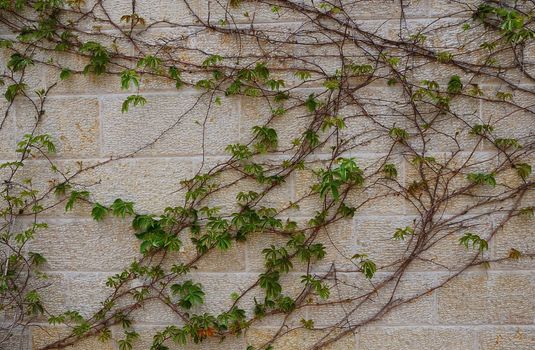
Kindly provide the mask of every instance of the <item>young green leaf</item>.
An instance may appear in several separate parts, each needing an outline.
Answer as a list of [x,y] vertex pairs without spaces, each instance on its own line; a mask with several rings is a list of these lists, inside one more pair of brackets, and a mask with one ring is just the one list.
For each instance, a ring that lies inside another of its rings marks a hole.
[[487,174],[489,173],[471,173],[467,175],[467,179],[471,182],[475,184],[483,184],[487,185],[491,187],[495,187],[497,183],[496,182],[495,176],[493,173]]
[[107,214],[108,212],[108,208],[107,208],[102,205],[98,203],[95,203],[92,209],[91,214],[94,220],[97,221],[102,221]]
[[457,94],[461,92],[463,87],[463,85],[458,75],[453,75],[450,79],[448,83],[447,91],[451,94]]
[[139,106],[143,106],[145,105],[147,101],[146,100],[143,96],[139,95],[131,95],[127,97],[127,98],[123,103],[121,109],[122,113],[128,112],[129,108],[130,105]]
[[112,211],[113,215],[114,215],[118,217],[125,218],[126,215],[134,215],[133,204],[133,202],[126,202],[119,198],[113,202],[113,203],[110,208]]
[[518,175],[524,180],[526,180],[532,172],[532,166],[526,163],[517,163],[519,164],[515,164],[514,167],[516,170]]
[[81,200],[87,200],[90,194],[88,191],[72,191],[70,196],[66,204],[65,209],[66,212],[72,210],[76,201]]
[[464,236],[459,239],[459,243],[464,246],[468,249],[470,245],[474,248],[476,248],[481,252],[488,250],[488,242],[477,235],[473,233],[467,232]]
[[71,70],[67,68],[63,68],[60,73],[60,78],[61,80],[65,80],[69,78],[72,74],[72,72]]

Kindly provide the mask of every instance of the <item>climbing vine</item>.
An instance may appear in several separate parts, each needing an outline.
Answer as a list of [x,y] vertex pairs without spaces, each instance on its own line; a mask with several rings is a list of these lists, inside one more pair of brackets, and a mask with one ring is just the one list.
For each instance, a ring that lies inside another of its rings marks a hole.
[[[274,318],[277,330],[246,349],[274,349],[285,336],[305,330],[313,333],[309,349],[326,348],[394,311],[437,290],[471,268],[533,258],[535,252],[508,245],[504,256],[488,251],[511,220],[530,220],[534,211],[532,166],[535,141],[533,91],[535,65],[533,17],[535,9],[531,1],[450,2],[454,12],[437,21],[413,21],[403,0],[398,4],[400,17],[370,26],[359,22],[360,1],[214,1],[204,7],[191,0],[176,2],[192,23],[174,22],[165,17],[154,19],[140,12],[141,2],[132,0],[128,11],[117,16],[116,9],[106,1],[52,0],[0,0],[0,21],[5,34],[0,42],[5,61],[1,81],[5,100],[0,131],[13,121],[14,109],[34,115],[8,162],[1,162],[1,243],[0,308],[11,316],[0,342],[7,341],[14,330],[42,320],[69,328],[67,335],[40,349],[61,349],[94,335],[103,342],[116,342],[121,350],[131,349],[140,340],[135,317],[155,302],[177,317],[178,322],[152,333],[151,350],[165,350],[174,343],[182,345],[242,336],[262,322]],[[176,93],[177,106],[183,93],[197,96],[193,106],[177,113],[167,128],[129,152],[118,153],[93,165],[82,164],[76,171],[66,172],[55,155],[59,140],[40,130],[49,97],[62,84],[91,79],[114,82],[122,91],[121,113],[150,113],[150,86],[156,84]],[[139,258],[104,282],[112,291],[92,316],[73,309],[57,315],[48,311],[39,291],[51,283],[46,280],[46,252],[32,252],[32,241],[46,226],[46,213],[61,206],[67,213],[84,204],[91,205],[90,215],[97,223],[113,216],[116,222],[129,220],[139,242]],[[182,198],[159,213],[136,209],[136,203],[121,198],[99,203],[92,194],[92,185],[78,179],[88,172],[142,154],[188,122],[200,110],[202,162],[195,174],[176,187]],[[263,260],[262,272],[233,294],[217,297],[230,302],[224,309],[207,307],[209,291],[196,278],[195,269],[217,251],[224,256],[240,245],[247,249],[266,241],[259,251]],[[225,157],[214,157],[206,127],[211,114],[220,119],[231,118],[217,111],[230,100],[255,110],[243,123],[248,126],[239,141],[224,146]],[[404,212],[385,239],[360,236],[355,248],[338,235],[342,228],[377,211]],[[403,290],[407,272],[415,269],[447,271],[436,284],[422,286],[409,296]],[[46,162],[53,172],[52,178],[27,175],[37,160]],[[44,88],[31,77],[37,69],[49,75]],[[287,199],[276,201],[292,185],[296,190]]]

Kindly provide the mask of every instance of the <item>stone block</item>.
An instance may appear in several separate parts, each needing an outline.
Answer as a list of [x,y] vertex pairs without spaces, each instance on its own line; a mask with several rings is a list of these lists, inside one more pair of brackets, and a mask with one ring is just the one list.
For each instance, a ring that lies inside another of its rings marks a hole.
[[478,349],[483,350],[531,350],[535,345],[535,330],[530,327],[497,327],[495,328],[485,327],[477,333]]
[[135,212],[160,214],[167,206],[173,207],[183,205],[185,192],[180,182],[191,176],[191,162],[185,158],[140,158],[117,160],[88,171],[80,176],[77,180],[89,185],[93,184],[89,189],[92,194],[92,200],[110,206],[117,197],[127,201],[133,201]]
[[142,155],[186,155],[190,156],[206,154],[211,155],[217,154],[221,155],[228,144],[236,143],[238,139],[238,113],[232,100],[223,99],[223,104],[218,106],[205,95],[179,93],[170,95],[146,95],[147,103],[144,107],[130,107],[129,113],[121,113],[121,105],[126,97],[119,97],[103,98],[102,103],[103,133],[103,152],[107,155],[125,155],[135,153]]
[[[70,334],[69,330],[67,328],[46,326],[47,327],[33,327],[31,332],[32,346],[32,350],[37,350],[54,342],[62,339]],[[66,347],[67,350],[93,350],[97,349],[102,350],[114,350],[115,348],[112,341],[110,341],[103,343],[98,340],[98,338],[93,336],[81,340],[74,345]]]
[[101,309],[102,304],[115,290],[105,285],[108,278],[113,275],[110,273],[102,273],[84,272],[80,273],[74,272],[66,275],[65,280],[65,288],[66,292],[65,299],[65,307],[69,310],[77,311],[84,317],[88,318]]
[[48,228],[37,232],[34,240],[29,243],[29,250],[40,252],[47,258],[46,268],[50,270],[65,271],[119,271],[128,266],[139,255],[139,241],[134,235],[129,225],[119,219],[113,219],[100,223],[87,220],[51,220],[47,220]]
[[[285,332],[283,336],[279,338],[272,344],[275,349],[295,350],[309,348],[322,341],[325,336],[337,337],[338,335],[336,331],[330,333],[327,331],[312,331],[300,329],[297,329],[289,332]],[[256,347],[258,347],[270,342],[273,336],[277,332],[278,328],[251,328],[246,335],[247,344]],[[322,349],[335,350],[351,350],[355,349],[355,340],[353,334],[349,333],[348,335],[342,337],[337,341],[322,347]]]
[[234,7],[225,2],[216,0],[200,1],[198,8],[198,15],[202,21],[208,21],[210,18],[210,23],[215,24],[222,20],[226,20],[229,24],[256,23],[266,23],[289,22],[303,20],[307,17],[294,10],[289,5],[283,4],[279,6],[280,10],[276,11],[272,10],[273,7],[265,3],[254,1],[246,1]]
[[[515,249],[524,254],[533,254],[535,251],[535,239],[533,236],[533,218],[523,216],[511,218],[501,229],[497,231],[496,235],[493,241],[493,258],[498,259],[510,257],[509,256],[511,249]],[[518,260],[506,260],[494,265],[493,267],[499,269],[531,269],[533,265],[533,258],[525,257]]]
[[[100,136],[99,103],[96,98],[80,98],[51,98],[46,101],[43,114],[34,135],[48,134],[52,137],[57,149],[57,155],[65,158],[88,157],[98,157],[100,150]],[[32,106],[29,102],[23,101],[17,105],[17,123],[19,130],[19,140],[24,134],[31,133],[35,124],[36,113]]]
[[471,0],[460,2],[453,0],[448,0],[444,1],[440,0],[432,0],[428,1],[418,0],[413,0],[407,3],[404,2],[403,11],[406,17],[428,18],[455,17],[471,17],[473,13],[477,8],[479,1],[477,0]]
[[15,328],[9,331],[2,329],[0,332],[0,346],[6,349],[23,350],[30,350],[29,333],[28,331],[19,328]]
[[376,264],[378,269],[383,269],[392,270],[398,264],[407,252],[406,251],[409,241],[397,241],[392,239],[396,229],[412,225],[410,217],[395,216],[385,217],[357,217],[355,221],[354,232],[356,243],[356,249],[355,253],[366,254]]
[[2,101],[0,104],[0,124],[3,124],[0,130],[0,158],[5,159],[12,159],[17,156],[15,151],[17,147],[17,142],[20,141],[17,137],[18,133],[16,128],[15,119],[15,109],[14,105],[10,107],[8,101]]
[[535,311],[533,299],[534,300],[533,278],[528,274],[515,274],[511,273],[486,275],[479,273],[472,273],[459,276],[437,291],[438,315],[441,323],[450,324],[521,324],[532,323]]
[[415,328],[413,327],[391,328],[368,327],[361,330],[358,335],[359,341],[359,345],[358,349],[375,350],[406,350],[419,349],[440,350],[444,349],[453,350],[462,350],[471,349],[474,342],[474,331],[467,328],[456,328],[452,329],[436,328]]

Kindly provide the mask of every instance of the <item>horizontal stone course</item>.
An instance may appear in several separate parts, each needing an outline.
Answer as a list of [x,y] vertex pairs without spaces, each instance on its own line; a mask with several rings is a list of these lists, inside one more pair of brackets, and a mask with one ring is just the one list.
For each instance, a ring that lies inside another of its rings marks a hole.
[[[144,73],[139,88],[121,89],[119,72],[133,63],[113,68],[114,75],[94,76],[77,73],[51,89],[37,133],[48,133],[56,139],[58,169],[68,177],[85,167],[94,167],[75,176],[76,190],[90,190],[90,201],[110,206],[116,198],[134,202],[136,212],[159,215],[168,207],[183,206],[186,191],[179,182],[229,160],[227,144],[248,143],[253,136],[252,127],[268,122],[278,133],[277,154],[270,156],[269,164],[281,164],[298,146],[293,145],[314,121],[314,112],[291,107],[324,90],[322,80],[304,83],[286,68],[294,68],[288,56],[301,54],[314,62],[313,68],[334,75],[341,66],[339,42],[316,46],[301,45],[323,39],[306,16],[295,14],[289,3],[320,6],[317,0],[267,1],[281,4],[280,12],[261,1],[244,1],[240,8],[231,7],[226,0],[186,0],[199,19],[193,18],[183,0],[135,1],[135,12],[155,27],[141,35],[147,46],[134,48],[125,39],[106,43],[108,49],[117,44],[120,54],[153,53],[156,43],[181,35],[180,44],[188,48],[167,53],[173,60],[200,63],[211,54],[233,55],[265,52],[278,59],[271,76],[284,79],[298,99],[276,104],[271,98],[234,97],[208,93],[190,86],[176,89],[170,80]],[[529,257],[472,268],[435,290],[474,258],[476,251],[460,246],[459,239],[468,231],[488,233],[497,229],[483,258],[506,259],[512,247],[523,253],[535,251],[533,219],[518,215],[500,228],[501,205],[484,206],[494,213],[478,218],[479,210],[467,210],[475,198],[466,196],[450,199],[440,206],[442,221],[458,213],[467,224],[454,232],[443,229],[420,259],[412,261],[394,293],[394,282],[378,294],[372,288],[395,273],[406,250],[416,244],[418,236],[393,241],[395,230],[417,225],[418,210],[430,209],[425,194],[418,199],[383,194],[437,173],[429,169],[420,172],[408,148],[424,149],[424,142],[414,136],[406,145],[396,144],[387,132],[394,127],[404,128],[412,137],[418,133],[406,91],[382,78],[355,92],[337,112],[347,126],[336,135],[342,140],[359,135],[358,142],[350,141],[351,150],[341,156],[354,158],[366,177],[364,185],[350,192],[345,203],[358,208],[353,218],[345,218],[322,232],[314,242],[324,244],[327,256],[310,267],[294,258],[292,272],[281,276],[284,293],[296,297],[303,289],[302,276],[308,272],[319,276],[336,267],[339,283],[327,279],[333,297],[350,297],[370,292],[371,298],[347,318],[344,327],[359,324],[376,315],[392,295],[402,305],[323,349],[340,350],[535,350],[535,260]],[[98,223],[90,218],[91,203],[77,202],[73,210],[65,213],[65,197],[53,196],[40,203],[51,208],[43,216],[49,227],[38,231],[27,249],[47,256],[42,270],[50,277],[39,285],[44,305],[55,314],[73,308],[86,317],[99,309],[111,290],[104,285],[107,277],[121,271],[141,255],[130,217],[124,219],[109,217]],[[474,124],[494,123],[496,137],[516,137],[522,145],[535,137],[534,104],[529,94],[515,90],[512,100],[523,108],[512,108],[510,103],[494,101],[496,92],[509,91],[503,80],[489,77],[474,79],[462,69],[450,64],[423,64],[427,59],[415,58],[409,75],[416,85],[424,79],[435,79],[444,89],[452,75],[459,74],[464,84],[478,83],[485,94],[478,100],[457,95],[446,114],[417,101],[423,112],[421,122],[433,119],[433,127],[458,133],[455,139],[430,129],[426,133],[425,150],[439,164],[448,164],[452,188],[467,186],[469,172],[485,172],[508,160],[495,156],[496,146],[469,133]],[[477,36],[495,40],[482,26],[472,32],[461,29],[480,0],[332,0],[352,17],[357,28],[371,31],[387,40],[395,40],[424,28],[430,31],[424,46],[430,50],[441,51]],[[188,279],[202,284],[207,303],[190,311],[197,314],[223,312],[233,305],[232,293],[241,293],[254,285],[265,268],[263,249],[271,245],[284,248],[291,236],[267,231],[251,233],[245,242],[233,242],[229,250],[214,249],[196,263]],[[298,208],[286,209],[280,217],[297,219],[300,229],[323,207],[320,195],[310,188],[322,180],[314,171],[328,168],[332,142],[327,142],[307,162],[304,169],[291,174],[282,186],[261,199],[258,205],[280,210],[299,200]],[[301,328],[275,341],[274,350],[302,350],[320,340],[326,333],[304,330],[301,320],[313,320],[318,328],[338,322],[357,304],[353,301],[334,306],[304,306],[285,322]],[[280,315],[255,322],[242,334],[219,343],[214,339],[184,347],[168,344],[171,349],[242,350],[268,342],[285,320]],[[142,335],[132,350],[149,350],[154,334],[169,325],[183,326],[183,320],[160,302],[150,302],[134,312],[134,329]],[[7,118],[0,131],[0,160],[16,159],[15,146],[36,121],[27,100],[19,98],[13,104],[14,118]],[[49,326],[43,316],[35,320],[37,326],[16,334],[7,344],[5,350],[35,350],[66,335],[67,328]],[[241,210],[235,199],[240,190],[260,192],[268,187],[249,178],[203,201],[202,205],[217,206],[226,216]],[[44,157],[36,156],[21,171],[21,177],[35,178],[33,186],[44,194],[62,181],[62,174],[53,171]],[[277,30],[278,43],[204,31],[192,36],[209,17],[211,24],[229,28],[248,28],[253,22],[261,29]],[[170,253],[164,267],[195,260],[197,253],[188,230],[183,230],[181,251]],[[472,193],[481,198],[523,181],[512,167],[497,174],[497,188],[475,188]],[[49,64],[41,70],[28,69],[30,90],[55,83],[61,70]],[[456,58],[480,64],[488,55],[476,39],[462,48]],[[118,344],[89,337],[67,350],[119,350]],[[132,11],[133,0],[103,1],[106,12],[115,20]],[[370,282],[361,274],[357,254],[365,254],[381,269]],[[54,53],[55,61],[80,72],[89,61],[66,53]],[[252,316],[255,295],[260,302],[265,292],[256,285],[237,305]],[[343,53],[359,64],[370,63],[364,50],[343,42]],[[119,36],[119,28],[100,27],[97,21],[86,21],[84,39],[96,38],[100,29]],[[130,106],[127,114],[120,110],[128,96],[139,93],[148,100],[144,106]],[[386,180],[379,167],[385,162],[395,164],[399,176]],[[245,175],[237,170],[216,178],[225,186]],[[183,78],[192,84],[205,76],[195,72],[183,72]],[[535,196],[528,192],[519,207],[535,206]],[[525,62],[534,61],[534,44],[527,44]],[[0,102],[0,124],[9,105],[6,101]],[[111,327],[116,340],[123,338],[120,326]],[[284,106],[288,112],[272,117],[273,109]],[[472,160],[460,174],[456,172],[469,155]],[[387,77],[391,70],[381,66],[376,73]],[[522,82],[515,71],[502,76]],[[367,77],[352,77],[351,84],[363,83]],[[511,57],[497,56],[502,64],[511,64]],[[3,70],[10,57],[2,55],[0,65]],[[428,289],[434,289],[415,300],[409,300]],[[30,224],[26,220],[18,224],[22,230]],[[94,0],[85,2],[84,9],[96,4]],[[313,294],[309,302],[323,302]],[[520,158],[535,167],[532,158]],[[474,154],[463,151],[475,147]],[[318,99],[328,100],[326,92]],[[322,141],[328,133],[319,132]]]
[[[168,155],[200,155],[204,152],[213,155],[225,154],[224,150],[227,145],[238,141],[238,132],[237,107],[233,100],[224,99],[221,106],[215,105],[208,95],[191,94],[184,95],[175,93],[170,95],[146,95],[147,103],[144,107],[131,107],[130,113],[121,113],[121,106],[126,97],[101,98],[102,105],[103,143],[102,147],[103,155],[128,155],[142,148],[139,154],[163,156]],[[159,113],[153,113],[156,107]]]

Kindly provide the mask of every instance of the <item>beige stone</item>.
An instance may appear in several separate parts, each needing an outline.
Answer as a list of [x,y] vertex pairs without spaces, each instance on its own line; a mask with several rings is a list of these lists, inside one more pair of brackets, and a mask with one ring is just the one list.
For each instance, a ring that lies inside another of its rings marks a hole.
[[[141,154],[164,156],[165,155],[202,155],[204,151],[208,154],[225,154],[224,150],[227,145],[238,141],[237,118],[233,117],[237,113],[233,99],[223,99],[223,106],[217,106],[207,95],[203,96],[196,94],[174,94],[170,95],[144,95],[148,103],[143,107],[130,106],[129,113],[121,113],[121,105],[128,96],[107,98],[102,101],[103,137],[103,151],[105,155],[126,155],[137,151]],[[159,113],[151,113],[157,105]]]
[[[276,350],[277,348],[290,350],[305,349],[309,348],[323,340],[327,340],[330,338],[322,339],[325,336],[337,337],[337,332],[330,333],[317,331],[311,331],[299,329],[290,332],[281,337],[275,342],[272,345]],[[274,334],[276,333],[277,329],[261,328],[253,328],[247,332],[246,337],[247,343],[254,346],[259,346],[269,342]],[[355,340],[352,333],[342,337],[337,341],[321,348],[326,349],[333,350],[335,349],[346,350],[355,349]]]
[[[45,327],[41,328],[33,328],[32,333],[32,349],[36,350],[40,348],[62,339],[71,333],[66,328],[54,327]],[[102,350],[114,350],[114,347],[111,341],[103,343],[99,341],[96,337],[91,337],[84,339],[72,346],[67,347],[66,349],[73,350],[93,350],[97,349]]]
[[487,275],[479,273],[471,274],[460,276],[449,283],[443,288],[439,289],[437,293],[438,316],[441,323],[452,324],[464,323],[469,324],[487,323],[492,324],[531,323],[535,312],[533,301],[533,279],[530,275],[509,273],[503,274],[491,274]]
[[376,350],[403,350],[422,349],[439,350],[443,349],[460,350],[471,349],[474,339],[474,331],[466,328],[444,329],[438,328],[411,328],[407,327],[397,328],[381,328],[372,327],[362,329],[359,333],[359,349]]
[[[242,349],[267,343],[284,322],[283,331],[297,327],[274,342],[275,350],[310,349],[317,343],[335,338],[348,328],[357,327],[323,349],[350,350],[525,350],[535,348],[535,283],[533,259],[526,257],[470,268],[440,288],[434,289],[469,264],[479,252],[461,246],[458,239],[470,231],[490,241],[483,258],[505,259],[513,248],[526,255],[535,253],[533,219],[516,216],[500,227],[516,198],[497,203],[484,203],[490,196],[525,185],[509,162],[535,164],[531,153],[534,141],[533,104],[532,83],[521,71],[504,67],[515,63],[509,47],[501,46],[491,54],[502,65],[499,78],[471,74],[456,64],[432,62],[431,53],[452,52],[455,60],[478,66],[491,55],[480,43],[495,40],[501,35],[470,19],[481,0],[331,0],[342,12],[328,12],[318,0],[279,1],[280,11],[264,1],[244,1],[232,8],[227,0],[105,0],[87,0],[82,6],[86,11],[96,4],[96,19],[69,13],[62,20],[80,20],[79,42],[100,41],[115,56],[110,75],[94,76],[81,73],[90,60],[73,52],[55,52],[45,42],[46,52],[35,51],[34,60],[48,62],[27,68],[28,95],[37,101],[34,89],[52,86],[36,134],[49,133],[55,138],[58,151],[52,158],[60,172],[56,172],[42,156],[31,157],[15,177],[16,183],[31,177],[33,188],[46,197],[39,202],[48,209],[38,218],[50,226],[37,232],[24,251],[40,252],[48,259],[42,270],[50,276],[29,285],[39,290],[47,311],[57,314],[71,308],[90,317],[112,291],[104,281],[141,256],[130,218],[107,218],[101,222],[91,220],[91,203],[81,202],[65,214],[66,198],[52,194],[54,186],[72,175],[73,189],[90,191],[89,201],[110,205],[117,198],[134,202],[135,212],[159,215],[168,207],[184,206],[185,189],[179,182],[228,162],[227,144],[251,142],[253,126],[266,124],[277,131],[279,142],[275,154],[255,156],[254,161],[275,170],[299,148],[292,143],[324,116],[307,110],[302,104],[312,92],[323,102],[335,97],[338,91],[325,92],[322,72],[332,77],[343,65],[341,54],[356,64],[378,64],[373,82],[366,76],[351,77],[347,82],[355,90],[338,101],[336,112],[346,123],[344,130],[319,132],[320,140],[326,143],[306,159],[305,170],[297,170],[255,204],[255,208],[270,207],[282,212],[276,218],[296,220],[301,228],[324,207],[324,200],[310,188],[321,181],[314,170],[327,168],[336,138],[348,148],[339,156],[353,157],[364,172],[364,185],[349,192],[344,203],[357,208],[354,218],[346,218],[320,230],[313,242],[325,245],[326,258],[308,265],[294,258],[292,271],[281,275],[283,294],[295,298],[303,291],[302,275],[309,273],[319,277],[336,270],[325,279],[332,295],[324,301],[313,293],[288,318],[280,314],[254,321],[243,334],[184,346],[166,343],[171,349]],[[199,259],[188,227],[180,231],[181,251],[166,254],[162,266],[168,274],[173,264],[195,261],[190,274],[172,279],[171,284],[191,280],[204,286],[205,303],[187,311],[191,314],[219,314],[233,306],[233,293],[249,292],[236,304],[253,318],[254,298],[261,302],[266,292],[255,283],[266,268],[262,249],[286,246],[291,235],[268,231],[251,233],[245,242],[233,242],[229,250],[214,249]],[[192,87],[198,81],[212,76],[198,68],[186,69],[181,73],[186,86],[177,90],[171,80],[144,70],[139,86],[121,90],[120,72],[137,65],[129,56],[159,54],[167,66],[200,65],[211,54],[225,55],[223,65],[253,66],[267,56],[272,78],[283,79],[292,92],[292,99],[278,104],[270,97],[224,97],[227,80],[213,93]],[[407,76],[414,92],[424,79],[435,80],[444,92],[452,75],[459,75],[464,85],[463,94],[452,96],[448,112],[441,113],[427,100],[414,102],[402,85],[388,86],[386,82],[396,72],[373,58],[378,50],[401,61],[396,69]],[[159,300],[151,300],[132,313],[133,327],[142,336],[133,344],[135,350],[150,349],[154,334],[168,325],[184,326],[184,319]],[[226,219],[241,209],[235,198],[240,191],[268,191],[269,186],[247,178],[238,167],[214,178],[222,189],[200,202],[199,206],[217,207]],[[0,162],[17,158],[16,143],[33,128],[35,118],[30,101],[19,95],[0,130]],[[400,241],[391,240],[396,228],[414,227],[433,209],[437,209],[433,225],[445,225],[428,236],[428,249],[408,265],[398,285],[393,277],[401,259],[409,257],[419,236]],[[39,349],[69,333],[66,328],[48,326],[44,315],[0,347],[7,350]],[[524,146],[508,157],[469,132],[475,124],[493,124],[493,137],[515,137]],[[120,325],[114,325],[112,342],[100,343],[94,336],[80,341],[71,350],[117,350],[123,336]],[[421,31],[427,39],[422,44],[430,56],[410,57],[395,43]],[[496,171],[497,188],[478,186],[463,194],[452,192],[469,185],[468,173]],[[434,208],[426,192],[409,200],[399,193],[424,176],[429,179],[429,190],[440,203]],[[327,36],[317,27],[331,16],[344,24],[348,14],[353,26],[347,38],[333,30]],[[360,272],[355,253],[368,254],[380,269],[370,281]],[[128,25],[121,17],[135,12],[147,23],[132,30],[141,42],[130,42]],[[523,51],[523,69],[533,75],[534,44],[529,42],[514,48]],[[121,113],[122,102],[133,93],[145,97],[148,103]],[[509,92],[508,82],[525,84],[512,93],[512,103],[496,100],[496,92]],[[392,127],[404,128],[411,136],[405,145],[388,136]],[[421,171],[412,163],[415,152],[437,160]],[[398,178],[386,180],[379,166],[386,162],[397,165]],[[327,15],[298,14],[292,6],[316,7]],[[535,206],[535,193],[529,188],[518,208]],[[11,226],[17,232],[31,225],[31,216],[23,216]],[[479,99],[468,96],[470,85],[478,83],[484,94]],[[293,72],[305,69],[313,70],[310,81],[302,82]],[[0,70],[4,72],[12,51],[4,50],[0,56]],[[319,331],[303,330],[301,319],[313,320]],[[71,78],[59,81],[60,66],[73,70]],[[236,33],[253,29],[257,35],[269,33],[271,40]],[[0,101],[0,123],[10,103]],[[288,112],[272,118],[272,109],[284,107]],[[382,315],[390,300],[401,304]],[[202,28],[202,21],[208,21],[220,30]],[[337,323],[341,327],[328,334],[324,328]],[[418,130],[433,121],[421,140]],[[129,296],[117,303],[119,307],[134,302]],[[526,13],[533,10],[529,1],[521,2]],[[0,323],[8,320],[9,312],[0,316]],[[412,102],[420,109],[415,118]],[[10,172],[3,169],[0,183]],[[127,287],[143,285],[138,279]],[[12,34],[1,28],[2,37]]]
[[499,327],[497,328],[490,328],[481,330],[477,334],[479,349],[484,350],[525,350],[532,349],[535,344],[535,336],[533,328],[525,327],[514,327],[506,328]]
[[[46,101],[44,108],[44,114],[34,135],[46,134],[50,135],[56,147],[57,155],[67,158],[82,158],[99,156],[100,150],[100,139],[99,103],[96,98],[55,98]],[[19,137],[21,140],[23,135],[31,131],[35,122],[35,111],[28,102],[17,105],[17,124],[22,133]]]
[[119,219],[111,219],[103,223],[98,223],[88,219],[80,220],[60,221],[48,220],[48,229],[39,231],[30,245],[31,250],[43,253],[47,259],[47,269],[63,271],[119,271],[130,264],[139,255],[139,240],[134,236],[131,227]]

